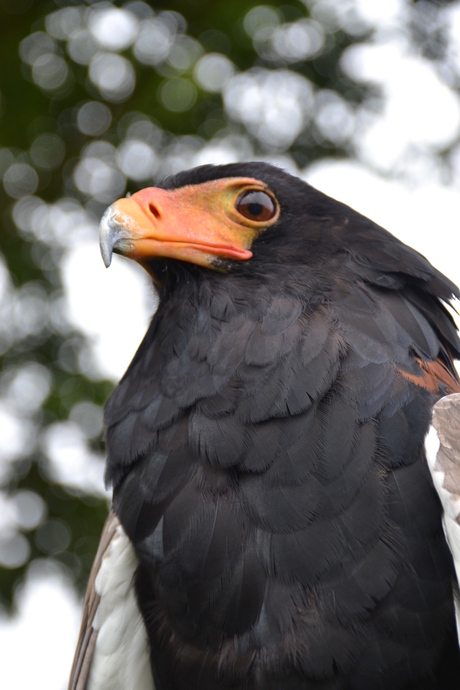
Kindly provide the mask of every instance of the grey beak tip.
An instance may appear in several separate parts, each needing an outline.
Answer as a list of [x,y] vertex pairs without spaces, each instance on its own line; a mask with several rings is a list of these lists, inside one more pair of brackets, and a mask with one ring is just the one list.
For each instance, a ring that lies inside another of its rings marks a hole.
[[106,268],[109,268],[111,264],[111,258],[102,257]]
[[106,268],[110,267],[112,259],[113,247],[116,240],[116,236],[114,236],[112,220],[113,220],[113,211],[110,206],[105,212],[101,220],[99,228],[99,241],[102,258]]
[[106,268],[110,267],[112,259],[111,252],[106,249],[105,247],[101,246],[101,253],[104,264]]
[[130,221],[124,217],[113,204],[105,212],[101,220],[99,228],[99,241],[102,258],[107,269],[111,264],[113,253],[125,254],[129,254],[133,247],[132,235],[132,231],[126,228],[126,223]]

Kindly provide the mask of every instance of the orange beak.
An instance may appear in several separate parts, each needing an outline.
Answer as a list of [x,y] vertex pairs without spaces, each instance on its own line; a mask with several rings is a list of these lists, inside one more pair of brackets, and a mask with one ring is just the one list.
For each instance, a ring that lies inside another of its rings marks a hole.
[[168,190],[153,187],[142,190],[127,198],[118,200],[107,209],[100,223],[100,246],[105,266],[110,266],[112,252],[120,253],[139,262],[146,268],[149,260],[156,257],[172,258],[216,269],[219,260],[244,261],[252,257],[251,244],[261,229],[261,223],[244,219],[235,209],[236,201],[242,192],[263,187],[260,182],[251,178],[230,178]]

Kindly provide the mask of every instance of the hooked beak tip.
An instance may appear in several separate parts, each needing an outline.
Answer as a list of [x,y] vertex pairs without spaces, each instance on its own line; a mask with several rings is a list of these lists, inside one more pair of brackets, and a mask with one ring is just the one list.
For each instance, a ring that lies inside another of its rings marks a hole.
[[108,268],[111,264],[114,245],[118,238],[117,227],[114,221],[114,214],[112,206],[109,206],[105,212],[101,220],[99,228],[99,242],[102,258],[106,268]]
[[110,267],[112,259],[112,257],[111,253],[107,251],[101,246],[101,253],[104,264],[106,268]]

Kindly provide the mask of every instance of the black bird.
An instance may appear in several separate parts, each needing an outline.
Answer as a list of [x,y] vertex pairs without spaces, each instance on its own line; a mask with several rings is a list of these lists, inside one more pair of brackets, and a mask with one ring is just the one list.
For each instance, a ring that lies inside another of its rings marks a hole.
[[[453,560],[443,528],[443,513],[423,447],[435,401],[460,389],[452,359],[460,357],[460,343],[454,323],[444,304],[460,296],[458,289],[421,256],[373,222],[280,169],[262,162],[193,168],[111,205],[101,223],[101,250],[107,266],[113,251],[137,260],[150,274],[160,297],[158,310],[132,362],[106,406],[107,481],[113,488],[113,506],[93,569],[70,687],[82,689],[237,690],[459,690],[460,662],[454,599],[459,595]],[[431,464],[440,492],[453,489],[444,486],[434,452]]]

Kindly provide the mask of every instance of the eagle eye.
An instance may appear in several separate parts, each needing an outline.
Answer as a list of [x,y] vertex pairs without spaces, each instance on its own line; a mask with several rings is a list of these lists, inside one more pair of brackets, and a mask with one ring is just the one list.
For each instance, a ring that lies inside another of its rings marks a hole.
[[263,222],[270,220],[276,215],[277,208],[274,200],[269,194],[263,191],[253,190],[242,193],[238,198],[235,207],[238,212],[245,218],[252,221]]

